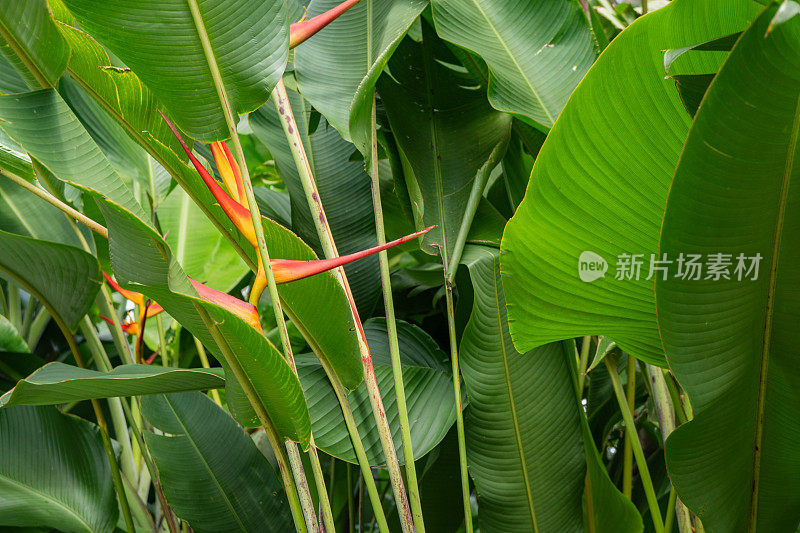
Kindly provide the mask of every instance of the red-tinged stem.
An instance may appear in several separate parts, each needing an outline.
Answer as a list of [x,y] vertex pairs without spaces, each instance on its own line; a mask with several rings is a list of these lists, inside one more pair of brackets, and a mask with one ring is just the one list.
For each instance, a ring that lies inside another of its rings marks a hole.
[[326,12],[304,21],[290,24],[290,38],[289,47],[292,49],[314,35],[338,17],[360,1],[361,0],[347,0]]
[[[343,268],[339,267],[334,273],[342,286],[348,299],[357,330],[364,374],[364,378],[383,449],[401,523],[404,533],[414,532],[415,528],[411,511],[393,441],[374,370],[371,356],[359,315]],[[274,102],[279,114],[281,123],[295,161],[321,244],[328,259],[337,258],[338,254],[306,153],[300,137],[285,87],[281,79],[273,92]]]
[[380,252],[409,241],[426,233],[436,226],[432,226],[411,234],[381,245],[365,250],[346,255],[328,259],[308,261],[277,259],[272,259],[271,262],[277,283],[282,283],[299,280],[313,275],[339,267],[354,261]]

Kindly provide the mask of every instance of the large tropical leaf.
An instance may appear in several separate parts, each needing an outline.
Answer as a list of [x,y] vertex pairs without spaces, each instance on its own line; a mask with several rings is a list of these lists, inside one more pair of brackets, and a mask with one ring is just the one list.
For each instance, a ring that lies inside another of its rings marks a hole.
[[[26,353],[30,352],[30,349],[22,336],[11,322],[4,316],[0,314],[0,352]],[[2,401],[0,398],[0,404]]]
[[24,149],[11,139],[4,132],[0,132],[0,168],[5,170],[28,181],[32,181],[35,176],[31,160],[29,156]]
[[[707,93],[694,121],[670,190],[661,238],[661,252],[676,260],[680,254],[701,254],[706,267],[697,281],[691,276],[679,277],[675,267],[666,280],[659,278],[656,285],[659,325],[670,366],[693,402],[694,420],[680,427],[667,439],[668,470],[682,500],[700,516],[708,531],[793,531],[800,520],[800,457],[794,436],[800,433],[797,362],[800,268],[797,241],[800,228],[800,193],[797,189],[800,117],[800,19],[795,18],[767,30],[777,7],[768,8],[741,37]],[[723,254],[716,263],[726,275],[718,280],[709,266],[715,263],[714,254]],[[755,257],[759,271],[749,271]]]
[[204,28],[233,112],[243,114],[252,111],[265,102],[284,69],[288,51],[288,21],[284,1],[236,0],[111,0],[98,3],[92,0],[64,0],[66,5],[84,28],[124,61],[168,108],[179,126],[194,138],[208,142],[229,137],[219,97],[216,90],[211,68],[204,53],[201,34],[192,13],[193,4]]
[[21,94],[0,96],[0,127],[13,139],[21,145],[59,179],[93,189],[130,210],[141,218],[145,219],[140,206],[129,189],[69,107],[55,90],[48,89]]
[[184,369],[137,364],[121,365],[106,373],[77,367],[57,362],[53,362],[42,367],[26,378],[19,381],[12,390],[0,397],[0,407],[15,405],[39,405],[56,404],[98,398],[121,396],[135,396],[164,393],[203,390],[223,387],[225,383],[224,374],[221,368],[209,369]]
[[[422,457],[441,441],[455,421],[455,404],[452,391],[452,378],[444,356],[433,339],[420,328],[398,320],[398,337],[409,415],[411,422],[411,438],[416,459]],[[316,445],[325,452],[346,461],[357,463],[356,458],[338,401],[324,371],[318,363],[307,358],[298,358],[298,369],[309,406]],[[370,319],[363,325],[372,356],[379,388],[382,396],[398,457],[402,460],[400,432],[385,319]],[[368,460],[373,467],[385,461],[366,386],[362,384],[348,396]]]
[[[576,89],[538,155],[524,200],[507,227],[503,238],[503,267],[512,335],[518,349],[524,351],[557,340],[589,334],[609,335],[625,350],[651,363],[665,364],[655,321],[653,279],[647,280],[650,254],[655,254],[668,186],[691,122],[672,81],[664,78],[663,50],[679,48],[739,31],[760,9],[748,0],[711,0],[704,2],[677,0],[634,23],[613,40]],[[585,284],[577,273],[582,252],[595,252],[608,264],[606,276]],[[642,254],[643,268],[638,279],[615,280],[615,264],[620,254]],[[687,64],[701,70],[708,60],[701,55],[686,58]]]
[[28,292],[36,297],[66,328],[73,329],[90,308],[101,285],[100,269],[97,260],[91,255],[74,247],[11,234],[0,230],[0,273],[10,277],[20,283]]
[[204,282],[225,292],[231,290],[249,270],[237,253],[190,198],[182,188],[176,187],[159,206],[157,211],[161,229],[166,235],[165,239],[175,254],[175,258],[190,277]]
[[0,42],[8,46],[1,46],[0,51],[5,57],[6,61],[16,69],[19,76],[32,88],[52,87],[65,70],[70,54],[70,48],[58,31],[47,4],[46,0],[27,0],[23,2],[12,1],[0,3]]
[[[320,119],[313,133],[309,133],[310,107],[302,97],[292,91],[290,97],[299,133],[303,141],[330,227],[340,256],[352,253],[377,245],[369,175],[365,172],[363,163],[349,160],[355,148],[340,135],[324,118]],[[307,243],[311,244],[319,256],[323,255],[313,218],[289,145],[280,122],[280,116],[271,101],[250,116],[250,123],[259,139],[266,145],[275,160],[278,171],[289,192],[291,199],[292,229]],[[377,256],[360,260],[345,267],[346,274],[361,315],[370,316],[380,293],[380,275]]]
[[[145,439],[158,469],[165,495],[174,512],[198,532],[236,531],[290,531],[293,527],[281,484],[267,459],[258,449],[252,440],[227,413],[206,396],[199,392],[144,397],[142,404],[143,414],[152,425],[165,434],[145,433]],[[198,498],[198,491],[202,491],[202,497]]]
[[476,52],[486,61],[489,69],[488,99],[496,109],[521,115],[546,130],[552,126],[573,90],[596,58],[596,44],[580,3],[575,0],[550,0],[533,2],[522,0],[432,0],[433,15],[437,31],[441,37]]
[[[294,55],[295,73],[302,93],[327,119],[340,133],[344,139],[353,142],[362,153],[367,153],[370,133],[372,100],[376,82],[402,37],[427,4],[427,0],[362,0],[308,41],[297,48]],[[308,9],[309,16],[317,15],[339,4],[341,0],[313,0]]]
[[552,344],[523,355],[514,349],[509,333],[499,265],[499,250],[468,245],[462,259],[469,269],[474,292],[472,313],[464,331],[460,346],[461,367],[469,403],[465,411],[467,458],[470,473],[475,484],[480,508],[479,518],[482,531],[580,531],[582,527],[582,498],[586,468],[584,460],[578,405],[572,384],[573,379],[567,352],[561,343]]
[[77,417],[62,414],[53,406],[19,406],[0,410],[0,471],[0,526],[43,526],[67,532],[112,533],[117,520],[118,511],[110,469],[98,427]]
[[417,41],[408,36],[399,46],[389,64],[390,72],[379,80],[378,88],[398,146],[408,162],[405,180],[415,208],[414,215],[418,227],[438,225],[423,237],[423,247],[431,253],[441,253],[446,261],[452,252],[476,175],[498,145],[505,142],[510,131],[511,117],[491,108],[486,99],[484,89],[461,67],[444,42],[437,38],[431,27],[422,20],[422,39]]

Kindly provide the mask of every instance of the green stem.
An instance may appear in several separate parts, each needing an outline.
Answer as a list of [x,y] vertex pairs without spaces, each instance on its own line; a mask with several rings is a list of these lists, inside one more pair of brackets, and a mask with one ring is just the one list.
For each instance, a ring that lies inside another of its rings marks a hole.
[[454,396],[455,395],[457,431],[463,507],[465,516],[465,533],[471,533],[473,529],[467,462],[466,455],[465,436],[458,356],[458,349],[455,324],[453,296],[451,283],[446,280],[446,300],[452,371]]
[[[210,368],[210,364],[204,347],[201,342],[197,338],[193,336],[194,342],[197,349],[199,359],[200,359],[202,368]],[[217,389],[211,389],[210,392],[212,399],[221,407],[222,405],[221,398]]]
[[8,307],[4,289],[3,288],[2,283],[0,283],[0,314],[7,317],[8,311]]
[[642,15],[644,15],[648,13],[648,0],[641,0],[641,5]]
[[[403,531],[407,533],[415,531],[412,514],[390,430],[374,370],[371,356],[361,322],[344,269],[340,267],[333,271],[344,290],[349,302],[357,331],[364,373],[364,379],[384,453]],[[338,254],[330,228],[297,126],[282,79],[273,92],[274,101],[285,134],[297,168],[321,244],[327,258],[337,258]]]
[[[277,322],[281,332],[282,342],[287,360],[296,373],[288,335],[280,306],[280,302],[263,231],[261,216],[255,198],[252,185],[232,110],[212,47],[196,0],[187,0],[204,53],[220,103],[240,170],[248,206],[255,232],[260,259],[264,268]],[[294,477],[302,482],[298,485],[303,493],[303,500],[311,501],[301,463],[299,463],[299,469],[294,470]],[[306,506],[307,519],[315,526],[311,531],[316,531],[317,519],[312,505],[310,509]],[[289,444],[290,455],[299,459],[299,452],[295,444]],[[280,453],[275,449],[276,457]],[[326,493],[323,486],[321,493]],[[273,449],[277,443],[273,441]],[[287,467],[283,463],[282,470]],[[256,397],[250,397],[252,402]]]
[[20,335],[24,338],[27,338],[31,327],[31,323],[34,317],[34,312],[36,308],[35,300],[29,297],[28,303],[25,307],[24,315],[22,321],[22,327],[20,331]]
[[[159,352],[163,367],[169,366],[169,359],[167,351],[165,329],[163,323],[162,315],[158,314],[155,318],[156,318],[157,329],[159,341]],[[174,362],[174,366],[179,366],[179,359],[177,356]]]
[[115,310],[112,297],[105,283],[103,283],[96,301],[101,313],[109,317],[112,323],[109,329],[115,346],[121,358],[125,364],[134,364],[134,357],[130,345],[125,336],[125,334],[122,330],[118,315]]
[[32,321],[26,340],[26,342],[31,351],[33,351],[38,343],[46,328],[49,323],[51,316],[49,312],[45,307],[41,307]]
[[637,464],[651,515],[656,533],[664,533],[664,526],[654,488],[645,457],[635,427],[632,411],[631,411],[621,383],[616,364],[611,356],[604,359],[614,390],[626,428],[627,434],[632,444],[633,451]]
[[[403,375],[397,331],[387,251],[378,253],[389,344],[389,349],[394,383],[405,465],[405,471],[408,483],[408,491],[414,524],[418,533],[424,533],[425,529],[411,437]],[[380,189],[380,183],[378,163],[376,101],[373,93],[371,117],[371,137],[369,163],[372,199],[378,245],[386,244],[386,239]]]
[[[633,438],[629,432],[625,443],[623,461],[623,493],[628,500],[632,499],[633,471]],[[628,409],[632,414],[635,410],[636,360],[632,355],[628,354],[627,376],[626,397]]]
[[668,370],[665,369],[661,371],[663,372],[672,403],[675,407],[675,411],[678,419],[679,425],[687,422],[692,419],[687,413],[679,391],[675,382]]
[[307,530],[314,532],[319,532],[319,526],[314,508],[313,502],[307,480],[305,474],[299,450],[295,442],[286,441],[285,445],[295,483],[297,487],[301,505],[305,519]]
[[578,386],[579,400],[582,400],[586,374],[586,370],[588,366],[588,359],[591,343],[591,336],[584,336],[582,342],[580,356],[580,366],[578,374]]
[[21,302],[19,290],[19,286],[13,281],[9,279],[8,284],[8,295],[7,299],[8,303],[8,309],[7,318],[12,325],[17,331],[21,331]]
[[665,519],[664,529],[665,533],[671,533],[676,513],[676,509],[677,493],[673,484],[670,490],[668,503],[666,512]]

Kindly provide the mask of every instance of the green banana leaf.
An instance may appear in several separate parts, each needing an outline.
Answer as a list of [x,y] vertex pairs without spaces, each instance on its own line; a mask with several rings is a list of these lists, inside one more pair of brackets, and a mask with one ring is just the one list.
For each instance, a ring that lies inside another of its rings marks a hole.
[[[195,532],[241,531],[289,531],[294,528],[280,481],[266,457],[260,452],[252,440],[227,413],[201,392],[146,396],[142,402],[142,410],[146,419],[165,434],[145,433],[145,439],[159,471],[159,476],[167,500],[177,516],[187,521]],[[202,496],[198,498],[198,490],[202,490]]]
[[[340,134],[345,140],[353,142],[363,155],[369,151],[372,103],[376,82],[405,33],[427,5],[427,0],[367,0],[358,3],[306,42],[298,46],[294,54],[294,67],[300,91]],[[313,0],[308,7],[308,16],[315,16],[337,6],[342,0]]]
[[[692,275],[680,277],[675,261],[666,280],[659,277],[656,283],[658,322],[670,366],[691,400],[695,419],[680,427],[667,439],[666,456],[670,475],[683,502],[702,519],[707,531],[794,531],[800,518],[800,456],[793,436],[800,432],[797,361],[800,272],[797,242],[800,218],[798,189],[798,130],[800,126],[800,18],[770,26],[778,7],[772,6],[756,19],[740,39],[710,87],[698,111],[672,182],[662,229],[660,252],[675,260],[681,254],[701,254],[706,267],[697,281]],[[717,264],[725,277],[717,278],[712,265]]]
[[[591,334],[609,335],[624,350],[651,364],[666,365],[655,321],[654,282],[648,275],[650,256],[656,254],[660,225],[668,188],[691,122],[672,80],[665,78],[663,52],[738,32],[761,8],[748,0],[676,0],[636,21],[611,42],[574,92],[538,154],[524,200],[506,228],[502,243],[504,280],[512,335],[517,349],[523,352],[550,342]],[[585,283],[579,275],[579,262],[584,251],[587,269],[590,262],[606,265],[605,276]],[[640,276],[616,267],[620,254],[643,254]],[[699,72],[712,60],[699,53],[684,60]],[[632,274],[629,279],[614,279],[619,274]]]
[[[26,353],[30,352],[30,349],[22,336],[8,319],[4,316],[0,314],[0,352]],[[0,405],[2,405],[2,397],[0,397]]]
[[98,426],[76,417],[62,414],[53,406],[19,406],[0,410],[0,471],[0,526],[43,526],[66,532],[111,533],[117,521],[118,509],[108,461]]
[[438,34],[444,39],[476,52],[485,60],[489,69],[488,94],[489,100],[496,109],[519,115],[546,131],[552,126],[573,91],[595,60],[597,46],[580,3],[575,0],[549,0],[533,2],[521,0],[432,0],[433,16]]
[[[109,0],[99,3],[92,0],[64,0],[65,4],[75,16],[81,26],[125,62],[169,110],[176,123],[193,138],[206,142],[221,140],[229,137],[222,106],[212,74],[217,67],[233,114],[243,114],[254,110],[264,103],[283,72],[288,54],[288,20],[284,2],[253,0],[131,0]],[[211,67],[204,53],[203,37],[207,40],[217,66]],[[197,21],[192,12],[192,4],[197,10]],[[198,28],[198,21],[204,28],[202,33]]]
[[136,364],[119,365],[107,373],[77,367],[57,362],[53,362],[42,367],[29,376],[18,382],[12,390],[0,397],[0,408],[15,405],[44,405],[65,403],[90,399],[123,396],[134,396],[221,388],[225,385],[224,373],[221,368],[207,369],[185,369]]

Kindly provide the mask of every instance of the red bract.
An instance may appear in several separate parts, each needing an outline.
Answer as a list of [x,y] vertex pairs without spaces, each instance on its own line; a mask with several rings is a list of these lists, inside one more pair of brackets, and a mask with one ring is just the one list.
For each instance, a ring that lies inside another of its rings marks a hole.
[[361,0],[348,0],[325,12],[310,19],[291,24],[290,29],[290,38],[289,47],[293,48],[308,39],[326,26],[354,5]]

